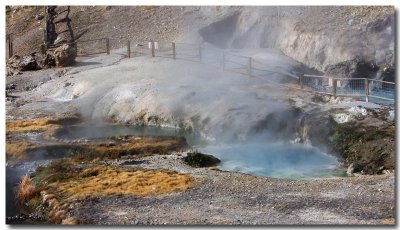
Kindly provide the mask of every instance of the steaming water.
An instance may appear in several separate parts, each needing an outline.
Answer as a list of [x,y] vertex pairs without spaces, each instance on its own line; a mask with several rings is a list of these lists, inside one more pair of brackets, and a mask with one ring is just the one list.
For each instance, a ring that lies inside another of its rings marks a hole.
[[200,138],[198,134],[191,132],[185,132],[180,129],[176,128],[163,127],[149,126],[143,126],[121,125],[116,125],[106,124],[108,125],[94,126],[69,126],[65,128],[60,132],[57,135],[58,138],[72,140],[70,139],[93,138],[102,138],[114,136],[118,136],[131,135],[143,137],[148,136],[168,136],[185,137],[188,143],[189,144],[193,144]]
[[205,147],[202,151],[209,153],[217,157],[221,160],[220,169],[228,171],[240,172],[260,176],[280,178],[302,178],[325,177],[331,176],[338,173],[337,169],[338,163],[337,159],[333,156],[322,152],[315,148],[297,144],[279,144],[250,143],[246,144],[225,145]]
[[[241,172],[259,176],[263,176],[281,178],[299,178],[322,177],[331,176],[338,173],[337,169],[338,163],[337,159],[333,156],[320,151],[316,148],[306,146],[298,144],[253,143],[246,143],[244,144],[220,145],[212,145],[200,148],[201,152],[209,153],[218,157],[221,161],[220,168],[229,171]],[[70,126],[58,134],[57,137],[67,139],[94,138],[101,138],[105,137],[126,135],[145,136],[182,136],[186,138],[189,145],[193,146],[200,143],[204,143],[204,138],[197,134],[186,132],[179,129],[163,127],[116,125],[86,126]]]
[[147,136],[162,136],[175,135],[179,132],[173,128],[163,128],[147,126],[138,126],[116,125],[103,125],[101,126],[70,126],[63,129],[59,136],[60,137],[64,137],[68,139],[91,138],[100,138],[114,136],[130,135]]

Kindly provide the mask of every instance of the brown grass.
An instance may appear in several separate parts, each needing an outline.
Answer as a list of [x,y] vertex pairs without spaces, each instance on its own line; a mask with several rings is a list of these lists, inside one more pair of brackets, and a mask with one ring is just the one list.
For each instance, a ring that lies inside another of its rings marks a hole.
[[16,196],[18,204],[23,205],[31,199],[38,195],[38,191],[35,186],[32,182],[30,178],[28,176],[24,176],[21,181],[19,185],[18,189],[16,193]]
[[117,158],[123,155],[136,155],[143,154],[147,155],[156,154],[166,154],[171,151],[179,151],[186,147],[186,143],[183,139],[163,138],[151,138],[147,139],[134,140],[127,144],[122,145],[122,144],[111,146],[97,145],[93,145],[87,146],[91,149],[101,154],[107,155],[111,158]]
[[62,123],[67,122],[73,122],[80,119],[74,115],[66,115],[65,117],[53,119],[45,118],[39,118],[28,120],[12,120],[6,122],[6,131],[7,135],[6,146],[6,156],[11,158],[20,160],[24,158],[28,150],[33,148],[38,147],[37,144],[27,142],[26,140],[20,140],[22,139],[9,134],[17,133],[30,132],[44,132],[44,137],[48,137],[53,136],[55,131],[60,128]]
[[101,166],[93,168],[87,169],[80,173],[77,177],[66,182],[49,184],[49,187],[57,191],[70,199],[81,198],[92,196],[121,195],[132,195],[141,196],[156,195],[185,190],[192,186],[193,180],[191,176],[186,174],[181,174],[169,171],[151,170],[139,170],[135,171],[124,169],[118,169],[110,167]]
[[55,121],[45,118],[36,118],[38,119],[26,120],[14,120],[6,122],[6,131],[7,133],[14,132],[40,132],[57,129],[61,126],[57,125]]
[[24,141],[20,140],[22,141],[20,141],[13,143],[9,141],[6,142],[6,154],[7,158],[11,158],[15,159],[20,160],[24,159],[28,150],[33,148],[37,146],[35,144]]
[[62,116],[64,117],[52,118],[38,118],[26,120],[11,120],[6,122],[6,131],[7,133],[16,132],[34,132],[53,131],[62,126],[59,126],[65,123],[75,122],[79,121],[80,118],[74,114],[66,114]]

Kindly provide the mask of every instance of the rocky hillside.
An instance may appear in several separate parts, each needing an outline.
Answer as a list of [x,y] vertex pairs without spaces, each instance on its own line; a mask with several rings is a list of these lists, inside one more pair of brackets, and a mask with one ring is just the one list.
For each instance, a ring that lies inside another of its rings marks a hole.
[[[259,6],[255,7],[233,6],[204,6],[200,7],[192,6],[139,6],[135,7],[117,6],[72,6],[70,15],[75,35],[80,35],[82,40],[104,37],[110,37],[111,48],[123,47],[128,39],[134,42],[140,42],[152,39],[162,41],[181,41],[205,43],[210,43],[221,48],[255,48],[259,47],[278,48],[286,55],[309,66],[327,74],[342,77],[357,77],[382,78],[386,80],[394,80],[395,48],[394,44],[395,24],[395,8],[390,6]],[[7,33],[14,34],[16,54],[26,54],[38,49],[43,33],[43,23],[40,16],[43,12],[43,7],[7,7]]]
[[[205,41],[221,47],[237,48],[262,47],[279,48],[283,53],[290,57],[322,72],[326,72],[341,77],[358,77],[355,72],[361,72],[365,73],[363,77],[375,78],[378,71],[385,68],[394,75],[394,35],[395,31],[394,18],[394,7],[374,7],[334,6],[310,6],[288,7],[264,6],[266,7],[241,7],[220,9],[225,17],[200,29],[199,34]],[[200,12],[207,18],[214,18],[217,13],[209,10]],[[338,70],[337,65],[346,67]],[[367,63],[364,68],[363,63]]]
[[[111,48],[116,48],[124,46],[127,40],[138,42],[147,41],[151,39],[171,41],[179,38],[182,34],[183,12],[181,7],[168,7],[146,6],[131,7],[121,6],[70,6],[70,17],[75,36],[81,41],[106,37],[110,39]],[[7,28],[7,34],[12,33],[14,39],[15,53],[21,55],[25,55],[39,50],[41,42],[43,41],[43,33],[44,23],[43,18],[44,10],[44,6],[14,6],[7,8],[6,20]],[[61,6],[57,8],[57,12],[61,12],[65,7]]]

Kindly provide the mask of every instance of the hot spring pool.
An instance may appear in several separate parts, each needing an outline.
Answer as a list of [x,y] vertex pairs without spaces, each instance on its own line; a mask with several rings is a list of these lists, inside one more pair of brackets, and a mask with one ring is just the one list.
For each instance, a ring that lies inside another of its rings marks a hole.
[[215,146],[209,146],[201,149],[202,152],[214,155],[221,160],[220,169],[228,171],[240,172],[253,175],[280,178],[290,178],[294,179],[339,176],[345,176],[345,170],[338,170],[339,161],[333,156],[320,151],[316,148],[312,147],[308,147],[300,144],[277,144],[273,143],[267,144],[250,143],[248,144],[223,145]]
[[213,145],[206,146],[204,139],[200,134],[184,132],[178,129],[162,127],[142,126],[116,125],[97,125],[76,125],[65,127],[61,132],[56,135],[59,138],[69,139],[90,138],[95,138],[126,135],[147,136],[176,136],[185,137],[189,145],[195,147],[201,143],[204,147],[197,147],[202,152],[211,154],[217,157],[221,160],[220,169],[228,171],[240,172],[259,176],[263,176],[279,178],[310,178],[319,177],[342,176],[346,175],[344,170],[338,170],[339,161],[333,156],[322,152],[316,148],[306,146],[299,144],[256,143]]

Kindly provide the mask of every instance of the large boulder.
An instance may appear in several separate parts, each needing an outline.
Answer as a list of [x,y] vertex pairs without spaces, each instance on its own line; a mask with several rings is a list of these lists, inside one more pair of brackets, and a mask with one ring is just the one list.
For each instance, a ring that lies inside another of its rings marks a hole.
[[61,67],[72,66],[70,65],[74,64],[76,56],[77,56],[77,51],[75,46],[67,44],[65,44],[55,49],[54,53],[54,57],[56,65],[56,66]]
[[217,158],[211,155],[205,154],[196,151],[194,152],[189,152],[186,157],[183,158],[183,161],[187,164],[193,167],[210,167],[218,165],[220,162],[221,161]]
[[36,58],[37,58],[35,53],[33,53],[33,54],[21,57],[17,55],[15,55],[9,59],[9,66],[13,69],[15,69],[19,71],[26,71],[35,70],[39,69],[39,68],[36,62]]
[[6,68],[6,76],[14,76],[19,74],[23,71],[29,71],[41,69],[41,68],[37,63],[37,58],[36,53],[32,53],[32,54],[25,56],[21,57],[17,55],[12,56],[8,61]]

